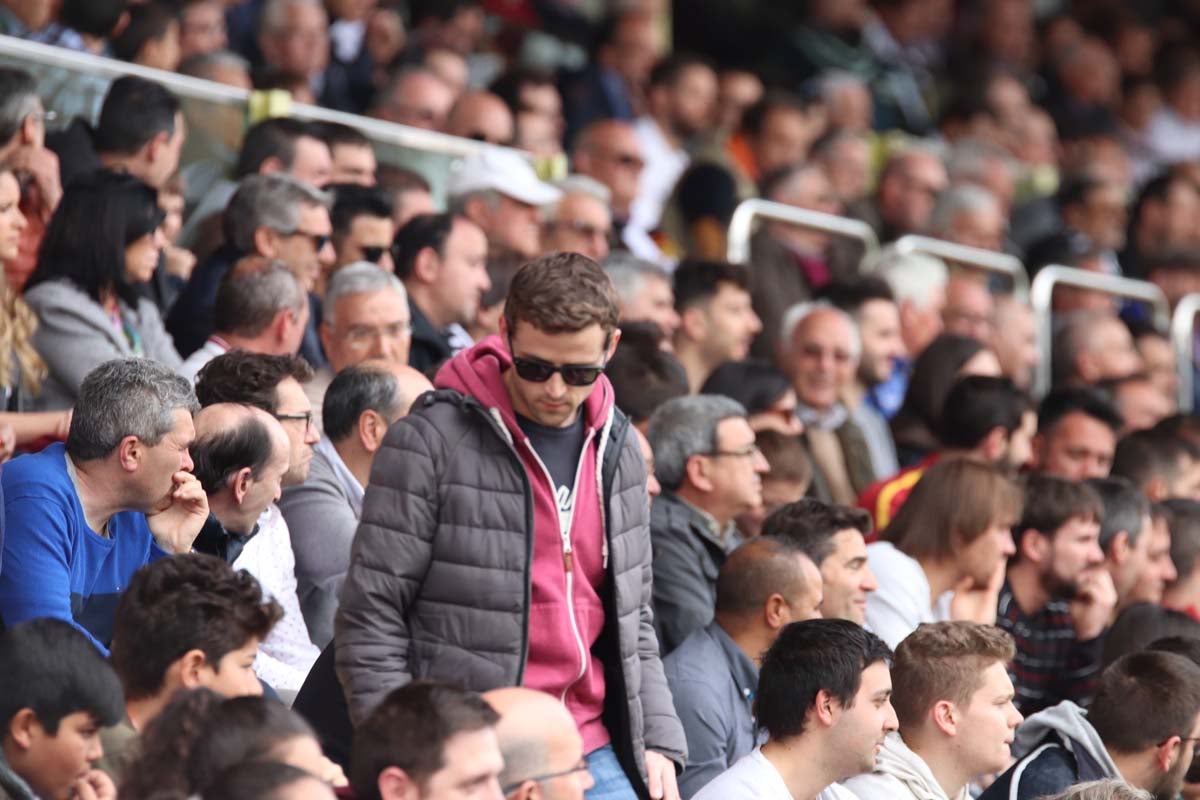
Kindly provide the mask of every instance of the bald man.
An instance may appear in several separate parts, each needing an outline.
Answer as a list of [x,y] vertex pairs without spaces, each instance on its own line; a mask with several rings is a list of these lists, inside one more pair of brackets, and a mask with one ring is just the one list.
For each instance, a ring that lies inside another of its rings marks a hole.
[[350,559],[350,550],[361,513],[363,495],[376,454],[390,425],[407,414],[417,396],[434,388],[428,379],[415,369],[393,361],[369,360],[342,369],[329,385],[322,404],[323,434],[315,446],[307,481],[288,488],[279,504],[291,531],[301,609],[313,642],[323,648],[332,638],[337,601]]
[[495,94],[484,91],[471,91],[463,94],[452,107],[446,120],[444,132],[455,136],[482,141],[498,145],[507,145],[513,142],[515,128],[513,115],[503,100]]
[[688,763],[679,781],[680,796],[687,799],[757,746],[755,727],[749,700],[757,689],[760,658],[787,624],[822,617],[819,609],[823,599],[822,576],[817,566],[795,543],[774,537],[752,539],[733,552],[721,567],[717,580],[715,618],[708,626],[694,632],[662,662],[688,742]]
[[594,784],[583,757],[583,743],[573,719],[561,702],[548,694],[521,687],[507,687],[486,692],[482,696],[501,717],[495,729],[505,766],[499,780],[507,800],[583,800],[585,794]]

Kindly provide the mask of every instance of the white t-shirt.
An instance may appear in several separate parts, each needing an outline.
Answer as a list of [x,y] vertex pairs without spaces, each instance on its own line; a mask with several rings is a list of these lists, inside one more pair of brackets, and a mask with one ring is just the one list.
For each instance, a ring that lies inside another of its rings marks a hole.
[[949,620],[949,603],[953,593],[945,592],[932,607],[930,601],[931,589],[924,571],[916,560],[898,550],[889,542],[875,542],[867,546],[868,564],[878,583],[878,590],[868,595],[866,611],[866,628],[874,633],[893,649],[922,623]]
[[[759,747],[738,761],[730,768],[701,789],[691,800],[795,800],[779,772],[761,752]],[[859,800],[854,794],[838,784],[831,784],[816,796],[815,800]]]

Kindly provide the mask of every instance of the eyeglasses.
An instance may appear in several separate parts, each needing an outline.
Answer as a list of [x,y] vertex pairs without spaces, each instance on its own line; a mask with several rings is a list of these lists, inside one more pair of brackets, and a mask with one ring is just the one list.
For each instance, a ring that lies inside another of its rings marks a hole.
[[323,234],[300,230],[295,230],[286,235],[291,236],[301,236],[309,238],[312,241],[315,251],[319,252],[324,249],[327,244],[332,240],[330,234]]
[[275,418],[280,421],[304,421],[305,424],[304,429],[306,434],[310,431],[312,424],[313,414],[311,410],[307,412],[287,414],[274,414]]
[[373,263],[378,264],[384,253],[392,251],[390,246],[363,246],[359,248],[362,254],[362,260]]
[[44,124],[52,123],[57,120],[58,116],[57,112],[50,110],[41,110],[30,113],[28,116],[36,118]]
[[712,457],[752,458],[763,455],[761,451],[757,445],[752,444],[746,448],[734,451],[718,450],[711,451],[700,454]]
[[[536,383],[545,383],[556,373],[561,373],[564,383],[570,386],[588,386],[593,384],[605,370],[605,364],[595,365],[555,365],[538,359],[519,357],[513,355],[513,367],[521,379]],[[514,351],[510,336],[509,346],[510,352]]]
[[398,339],[411,335],[411,325],[406,322],[398,322],[380,326],[358,325],[351,326],[346,332],[343,338],[352,345],[359,346],[364,346],[375,340],[382,338]]
[[502,793],[507,796],[515,791],[522,785],[527,782],[531,782],[539,783],[566,776],[588,771],[586,759],[581,759],[580,762],[570,769],[526,778],[520,781],[512,783],[506,786],[502,787]]

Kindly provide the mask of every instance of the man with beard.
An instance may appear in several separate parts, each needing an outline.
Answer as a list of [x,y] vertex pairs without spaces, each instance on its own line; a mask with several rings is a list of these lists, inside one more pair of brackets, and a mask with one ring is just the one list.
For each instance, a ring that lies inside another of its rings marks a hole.
[[1065,700],[1085,703],[1092,695],[1100,671],[1102,636],[1118,599],[1112,578],[1104,566],[1104,553],[1099,544],[1100,522],[1104,507],[1094,489],[1085,484],[1039,473],[1026,475],[1023,517],[1013,531],[1016,550],[998,599],[997,626],[1012,634],[1016,642],[1016,654],[1011,667],[1018,709],[1026,716]]
[[1200,668],[1186,657],[1174,653],[1147,651],[1130,654],[1113,663],[1101,676],[1096,699],[1087,712],[1068,700],[1028,718],[1019,730],[1013,750],[1028,753],[981,794],[981,800],[1031,800],[1059,792],[1079,782],[1107,778],[1120,779],[1132,787],[1147,790],[1155,800],[1173,800],[1178,796],[1200,739]]
[[967,376],[958,381],[948,394],[939,426],[938,437],[942,447],[917,464],[871,485],[859,497],[858,504],[872,515],[876,531],[885,528],[892,520],[926,470],[945,457],[965,457],[997,464],[1014,472],[1029,460],[1036,426],[1036,417],[1029,400],[1008,378],[988,376]]

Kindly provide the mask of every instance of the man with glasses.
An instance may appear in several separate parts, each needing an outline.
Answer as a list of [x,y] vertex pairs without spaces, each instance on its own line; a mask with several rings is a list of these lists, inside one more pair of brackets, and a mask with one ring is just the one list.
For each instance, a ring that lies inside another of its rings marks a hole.
[[629,122],[615,119],[606,119],[589,125],[580,132],[572,152],[572,167],[574,172],[593,178],[608,188],[611,194],[610,206],[614,224],[615,237],[612,245],[622,244],[643,258],[658,259],[661,254],[651,241],[626,241],[622,233],[630,218],[633,201],[637,196],[640,177],[645,165],[641,144],[633,127]]
[[1028,717],[1018,731],[1012,750],[1027,754],[1004,773],[981,796],[981,800],[1030,800],[1054,794],[1080,782],[1101,779],[1121,779],[1134,788],[1146,789],[1157,800],[1172,800],[1179,795],[1185,776],[1196,755],[1200,732],[1200,668],[1186,657],[1169,652],[1145,651],[1126,655],[1109,666],[1101,676],[1099,690],[1086,712],[1069,700]]
[[544,247],[547,252],[562,251],[578,252],[597,261],[603,261],[609,254],[612,229],[612,215],[609,207],[611,192],[596,180],[580,175],[573,175],[557,184],[564,194],[558,202],[545,207]]
[[[213,359],[200,370],[196,382],[196,395],[203,407],[221,403],[241,404],[261,409],[278,420],[287,436],[289,453],[288,467],[281,480],[283,487],[298,485],[306,480],[319,434],[302,384],[312,379],[312,370],[304,360],[294,355],[267,355],[234,350]],[[273,501],[258,519],[258,533],[248,539],[232,566],[246,569],[262,583],[265,592],[274,598],[285,610],[284,618],[263,643],[260,652],[271,659],[259,664],[259,675],[264,681],[289,698],[297,692],[320,652],[311,641],[301,613],[295,568],[295,556],[288,527],[277,505]]]
[[[384,191],[355,184],[339,184],[329,187],[335,199],[331,214],[332,240],[336,256],[332,269],[335,271],[349,264],[365,261],[375,264],[387,272],[395,272],[395,266],[392,255],[392,245],[395,232],[392,203]],[[324,275],[322,283],[328,282],[329,275]]]
[[501,717],[495,728],[505,768],[499,777],[506,800],[583,800],[586,791],[595,785],[583,756],[583,742],[570,714],[560,701],[548,694],[521,687],[510,687],[485,692],[483,698]]
[[676,397],[660,406],[651,417],[646,434],[654,453],[655,471],[663,492],[654,499],[651,514],[651,531],[655,556],[653,597],[654,622],[663,654],[669,653],[694,631],[712,622],[718,573],[728,554],[742,541],[736,530],[736,517],[761,505],[761,477],[770,467],[758,449],[743,406],[730,398],[713,395]]
[[392,690],[415,679],[451,679],[478,691],[519,684],[561,698],[576,724],[593,778],[605,797],[634,798],[634,785],[664,800],[677,800],[676,767],[683,764],[686,744],[663,674],[650,606],[651,560],[645,466],[628,419],[613,407],[613,389],[602,372],[619,339],[617,301],[611,282],[596,263],[579,254],[557,253],[525,264],[512,279],[499,332],[454,357],[438,374],[435,393],[425,395],[409,415],[392,426],[374,463],[336,622],[336,664],[352,718],[359,721]]

